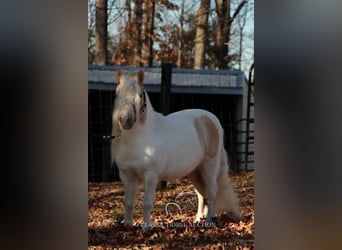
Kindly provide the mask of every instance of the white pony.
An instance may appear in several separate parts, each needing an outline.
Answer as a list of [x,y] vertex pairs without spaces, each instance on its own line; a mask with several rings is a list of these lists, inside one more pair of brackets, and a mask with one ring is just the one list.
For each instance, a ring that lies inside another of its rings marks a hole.
[[153,201],[157,184],[161,180],[167,180],[188,176],[194,185],[198,198],[198,208],[195,221],[199,221],[204,216],[209,223],[214,215],[225,210],[236,220],[240,218],[240,214],[236,197],[228,176],[227,155],[223,145],[223,130],[217,117],[208,111],[198,109],[184,110],[164,116],[154,111],[147,94],[143,88],[144,74],[141,70],[137,72],[121,71],[116,71],[117,85],[113,114],[112,145],[112,159],[118,166],[120,178],[124,187],[124,221],[126,225],[132,225],[133,219],[133,209],[139,183],[143,181],[145,190],[143,203],[144,219],[143,227],[146,231],[151,225],[151,213],[153,206]]

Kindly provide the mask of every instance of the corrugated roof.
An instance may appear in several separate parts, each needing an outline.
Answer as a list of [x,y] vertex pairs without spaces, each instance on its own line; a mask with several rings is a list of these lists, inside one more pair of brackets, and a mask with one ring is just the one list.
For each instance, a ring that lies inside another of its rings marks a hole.
[[[195,93],[199,92],[201,93],[208,92],[209,87],[211,93],[242,94],[242,90],[245,79],[243,71],[231,70],[204,70],[182,69],[172,68],[172,92]],[[137,70],[141,69],[144,70],[144,84],[147,90],[156,91],[160,90],[161,76],[161,68],[149,68],[129,67],[107,66],[88,65],[88,83],[90,89],[114,90],[117,80],[114,72],[119,69],[124,70]]]

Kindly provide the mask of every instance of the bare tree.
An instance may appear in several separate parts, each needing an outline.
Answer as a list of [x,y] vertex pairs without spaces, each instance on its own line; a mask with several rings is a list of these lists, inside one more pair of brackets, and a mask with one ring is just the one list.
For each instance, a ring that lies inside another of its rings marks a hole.
[[88,3],[88,64],[93,64],[95,59],[94,58],[94,54],[95,40],[94,42],[95,34],[95,9],[93,4],[89,2]]
[[243,31],[245,27],[247,18],[247,6],[244,6],[243,10],[241,14],[237,15],[237,21],[239,28],[239,70],[241,70],[242,57],[243,43],[244,34]]
[[216,27],[215,46],[215,54],[216,58],[215,63],[215,67],[221,69],[226,68],[226,64],[227,58],[224,57],[228,54],[227,40],[229,36],[229,30],[228,21],[230,10],[230,0],[216,0],[216,5],[217,23]]
[[142,66],[142,52],[143,42],[142,37],[143,17],[143,0],[134,0],[134,13],[133,32],[132,34],[134,38],[135,44],[133,48],[134,54],[134,58],[133,65],[138,66]]
[[153,49],[154,37],[153,39],[154,33],[154,26],[155,6],[155,0],[143,0],[145,1],[144,20],[144,31],[143,48],[144,46],[143,53],[144,51],[143,58],[143,62],[144,66],[147,66],[152,67],[153,65]]
[[149,67],[152,67],[153,65],[153,57],[154,57],[153,53],[154,35],[154,26],[155,8],[155,1],[153,0],[152,3],[152,9],[151,13],[152,17],[151,16],[150,30],[150,34],[149,38],[150,38],[149,50],[148,57]]
[[179,25],[178,32],[178,50],[177,63],[177,67],[180,68],[182,67],[183,46],[183,33],[184,15],[184,10],[185,0],[181,0],[180,7]]
[[[208,0],[111,0],[88,0],[88,63],[140,66],[148,66],[157,65],[163,61],[167,61],[178,67],[195,68],[203,68],[207,66],[211,68],[223,69],[233,66],[237,68],[240,60],[241,68],[244,68],[244,61],[249,61],[253,48],[251,44],[252,38],[248,33],[249,28],[239,30],[239,21],[243,21],[243,7],[247,0],[215,0],[215,2]],[[107,14],[108,35],[104,24],[98,16]],[[248,17],[253,15],[249,12],[246,23],[250,24]],[[210,8],[211,1],[214,8]],[[240,36],[242,30],[244,37]],[[248,11],[254,7],[251,5]]]
[[200,6],[198,10],[196,24],[197,22],[195,41],[195,47],[194,68],[196,69],[201,69],[204,67],[205,47],[205,43],[207,39],[208,33],[208,19],[210,4],[210,0],[201,0],[201,2]]
[[236,16],[238,15],[242,8],[249,0],[242,0],[234,12],[234,14],[230,17],[231,4],[231,0],[216,0],[217,25],[215,43],[215,51],[216,59],[215,66],[220,69],[226,69],[228,66],[228,55],[231,25]]
[[[229,67],[234,68],[248,72],[251,64],[253,61],[254,39],[253,25],[254,15],[253,11],[254,9],[254,1],[250,0],[247,4],[244,5],[232,24],[231,27],[229,45],[229,61],[228,63]],[[241,0],[232,0],[232,5],[237,6]]]
[[107,18],[108,20],[107,11],[107,0],[96,0],[96,25],[95,46],[95,63],[99,65],[106,65],[107,63],[107,38],[108,34],[107,27]]

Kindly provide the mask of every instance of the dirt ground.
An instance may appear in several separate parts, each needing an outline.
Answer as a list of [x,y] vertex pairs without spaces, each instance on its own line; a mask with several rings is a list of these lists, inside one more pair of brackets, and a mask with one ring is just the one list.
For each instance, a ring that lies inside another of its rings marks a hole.
[[238,197],[243,217],[239,223],[232,223],[225,214],[215,218],[213,223],[200,222],[194,225],[193,221],[197,210],[197,199],[190,181],[186,178],[181,179],[174,182],[168,182],[166,189],[156,192],[152,214],[153,227],[148,233],[144,233],[141,228],[142,220],[142,206],[143,192],[139,193],[134,215],[134,226],[127,229],[123,224],[123,190],[121,182],[101,183],[89,183],[88,190],[88,249],[201,249],[254,249],[254,172],[244,172],[230,176]]

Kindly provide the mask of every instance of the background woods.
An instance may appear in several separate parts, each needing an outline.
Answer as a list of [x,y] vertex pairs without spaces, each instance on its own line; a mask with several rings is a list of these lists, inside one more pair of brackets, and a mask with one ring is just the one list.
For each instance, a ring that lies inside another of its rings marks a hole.
[[197,0],[193,1],[185,0],[88,0],[88,63],[102,65],[143,66],[158,66],[163,62],[171,62],[174,67],[204,69],[223,69],[234,68],[247,71],[253,60],[254,20],[254,0]]

